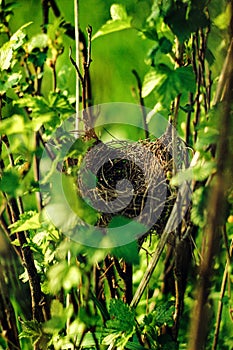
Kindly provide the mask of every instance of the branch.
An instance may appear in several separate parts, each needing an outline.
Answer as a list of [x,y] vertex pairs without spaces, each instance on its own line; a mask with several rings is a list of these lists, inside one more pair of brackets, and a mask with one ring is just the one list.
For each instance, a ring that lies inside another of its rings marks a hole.
[[144,99],[142,97],[142,84],[139,76],[136,70],[132,70],[132,72],[136,79],[138,88],[138,92],[139,96],[140,104],[142,112],[143,122],[145,133],[145,138],[147,139],[149,138],[149,134],[148,127],[146,119],[146,111],[144,107],[145,106],[144,101]]
[[69,53],[69,58],[74,67],[75,67],[76,71],[77,72],[82,85],[83,87],[84,83],[84,78],[83,78],[78,66],[77,66],[76,62],[72,57],[72,49],[70,46]]
[[233,156],[230,142],[233,132],[232,107],[233,85],[233,41],[232,39],[230,45],[221,76],[215,99],[215,103],[222,101],[222,109],[220,112],[219,125],[220,135],[217,147],[217,172],[214,181],[210,187],[210,196],[207,210],[208,214],[204,235],[205,239],[202,246],[203,250],[203,259],[200,266],[200,277],[196,297],[196,304],[193,311],[193,316],[191,326],[189,349],[194,350],[204,349],[208,331],[207,327],[208,321],[208,302],[213,272],[213,264],[214,258],[219,249],[218,244],[220,237],[220,229],[224,224],[224,220],[226,212],[227,201],[226,194],[232,183],[231,174],[233,170],[232,161]]

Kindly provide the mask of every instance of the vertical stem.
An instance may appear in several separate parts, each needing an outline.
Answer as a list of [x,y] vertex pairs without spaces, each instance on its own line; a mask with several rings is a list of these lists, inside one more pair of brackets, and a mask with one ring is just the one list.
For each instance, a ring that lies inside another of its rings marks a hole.
[[[215,329],[213,345],[212,346],[212,350],[216,350],[217,349],[219,333],[221,320],[223,307],[223,299],[225,292],[227,281],[227,279],[229,272],[230,261],[228,255],[222,280],[220,295],[218,305],[217,317]],[[231,259],[233,248],[233,239],[232,241],[230,251],[230,257]]]
[[[74,13],[75,33],[75,58],[77,66],[78,68],[79,66],[79,17],[78,13],[79,7],[79,2],[78,0],[74,0]],[[75,125],[75,129],[76,131],[75,136],[78,137],[79,125],[79,81],[79,76],[77,70],[76,73],[76,112]]]
[[227,55],[223,69],[224,73],[219,81],[220,86],[217,90],[218,96],[217,102],[222,101],[222,109],[219,114],[220,116],[219,125],[220,135],[217,147],[218,152],[217,161],[217,172],[213,183],[210,189],[210,195],[208,209],[207,207],[208,216],[204,233],[206,238],[203,242],[203,259],[200,268],[200,277],[196,297],[196,304],[193,311],[193,317],[191,327],[189,349],[194,350],[204,349],[208,332],[207,326],[208,324],[208,302],[213,272],[213,264],[214,258],[219,249],[218,244],[220,237],[220,230],[224,223],[227,206],[226,192],[230,187],[232,183],[231,174],[233,169],[231,160],[233,155],[232,152],[231,137],[233,130],[232,96],[233,90],[233,41],[232,41]]

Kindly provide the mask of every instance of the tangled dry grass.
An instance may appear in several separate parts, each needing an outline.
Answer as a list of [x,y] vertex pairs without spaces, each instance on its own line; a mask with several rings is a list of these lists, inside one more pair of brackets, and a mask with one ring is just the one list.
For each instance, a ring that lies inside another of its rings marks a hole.
[[159,234],[163,231],[177,196],[177,189],[170,182],[170,176],[176,166],[176,170],[183,168],[186,162],[183,142],[177,138],[175,144],[176,161],[174,163],[174,142],[171,133],[167,132],[161,137],[153,141],[145,140],[132,143],[124,141],[113,141],[106,144],[100,142],[89,150],[86,155],[79,179],[78,187],[83,197],[87,197],[91,205],[101,212],[101,216],[97,224],[100,227],[107,227],[114,216],[121,216],[136,220],[146,227],[144,237],[153,232]]

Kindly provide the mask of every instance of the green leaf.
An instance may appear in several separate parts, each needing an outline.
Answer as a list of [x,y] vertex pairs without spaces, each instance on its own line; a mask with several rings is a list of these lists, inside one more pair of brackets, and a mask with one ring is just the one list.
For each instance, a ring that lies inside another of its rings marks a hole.
[[191,218],[192,222],[197,226],[203,228],[205,224],[206,220],[206,214],[207,216],[206,210],[205,210],[208,199],[208,192],[207,188],[203,187],[198,188],[200,189],[195,190],[192,195],[192,201]]
[[231,18],[231,6],[230,1],[227,5],[226,3],[226,8],[224,12],[220,13],[214,20],[214,24],[220,29],[223,30],[228,28]]
[[128,20],[127,12],[126,11],[124,6],[120,4],[113,4],[110,9],[110,12],[112,20]]
[[134,327],[135,323],[135,316],[134,311],[130,309],[129,305],[124,303],[122,300],[116,299],[111,299],[109,309],[110,319],[111,320],[107,321],[107,326],[109,326],[114,329],[123,331],[127,333],[130,333]]
[[79,218],[83,219],[86,223],[91,224],[95,224],[99,216],[98,212],[86,203],[78,193],[77,188],[75,184],[75,180],[71,177],[63,175],[62,178],[62,185],[64,193],[65,198],[73,212],[77,214],[78,218]]
[[12,42],[12,47],[15,51],[16,50],[21,47],[24,43],[24,40],[26,36],[26,34],[23,30],[27,27],[32,24],[32,22],[28,22],[22,26],[14,33],[10,39],[10,42]]
[[17,232],[26,231],[32,229],[37,229],[41,227],[40,214],[38,213],[34,213],[34,215],[30,218],[26,220],[21,224],[21,220],[9,226],[10,229],[14,229],[10,231],[12,234]]
[[79,266],[74,265],[70,266],[67,261],[62,261],[51,267],[48,273],[50,291],[55,294],[59,292],[62,288],[67,291],[71,290],[74,287],[78,287],[76,286],[80,283],[81,277],[81,273],[78,267]]
[[159,43],[159,47],[161,52],[166,54],[172,51],[172,46],[173,46],[171,41],[166,38],[167,37],[162,37],[161,39],[160,37]]
[[65,310],[62,304],[59,300],[52,300],[51,305],[51,319],[43,323],[43,331],[48,334],[51,334],[58,333],[63,329],[65,328],[66,322],[73,312],[73,308],[70,306],[66,309]]
[[1,79],[0,84],[0,95],[3,95],[9,89],[16,85],[22,77],[22,75],[20,72],[18,73],[7,74],[7,75],[5,78],[4,75]]
[[33,51],[36,48],[42,49],[47,47],[48,43],[48,35],[44,34],[38,34],[32,37],[28,43],[28,45],[27,43],[29,53]]
[[4,44],[3,45],[0,49],[0,70],[8,70],[10,67],[12,62],[13,56],[13,52],[19,48],[24,44],[24,40],[26,36],[26,35],[23,30],[25,28],[31,24],[33,22],[31,22],[24,25],[17,31],[12,35],[9,41]]
[[13,115],[12,117],[2,120],[0,124],[0,133],[2,134],[7,133],[7,135],[17,134],[22,133],[25,131],[25,127],[24,120],[23,116],[19,115]]
[[145,75],[142,88],[142,97],[144,98],[150,94],[155,88],[156,87],[162,83],[162,81],[166,79],[166,78],[165,74],[161,74],[155,71],[157,70],[154,69],[152,69]]
[[208,125],[198,131],[198,136],[196,148],[200,150],[204,148],[203,147],[216,143],[219,137],[219,129],[216,128]]
[[12,58],[13,56],[13,52],[12,43],[8,42],[7,41],[0,49],[0,69],[2,70],[6,70],[10,67]]
[[110,319],[106,323],[107,328],[103,332],[104,339],[103,340],[103,344],[109,345],[113,346],[113,345],[117,346],[117,349],[121,350],[125,349],[125,346],[133,334],[135,327],[135,316],[134,312],[130,308],[130,307],[121,300],[115,299],[111,299],[109,309]]
[[126,348],[129,350],[145,350],[147,349],[138,343],[129,341],[127,344]]
[[173,317],[174,309],[174,303],[171,301],[167,301],[169,302],[165,302],[158,306],[157,306],[153,315],[153,322],[159,327],[164,326],[162,325],[166,324],[171,327],[174,323]]
[[110,9],[110,11],[112,19],[106,22],[95,34],[92,38],[92,40],[94,40],[99,37],[107,34],[127,29],[132,28],[131,22],[132,18],[128,16],[123,5],[117,4],[113,4]]
[[18,173],[13,169],[12,169],[8,171],[4,171],[1,179],[0,180],[0,190],[10,195],[11,196],[17,196],[18,192],[18,190],[20,187],[20,177]]
[[161,64],[153,69],[145,76],[142,89],[142,97],[146,97],[150,93],[156,88],[157,95],[161,102],[166,103],[170,103],[178,94],[190,92],[195,92],[196,87],[194,74],[191,67],[179,67],[176,69],[171,69],[168,65]]
[[138,264],[139,262],[138,245],[136,240],[134,240],[134,241],[128,244],[121,246],[113,248],[111,252],[112,252],[113,256],[114,254],[117,258],[121,259],[122,258],[127,262],[133,264]]
[[149,27],[145,29],[141,32],[145,35],[145,37],[149,39],[157,42],[158,40],[158,35],[157,30],[153,27]]

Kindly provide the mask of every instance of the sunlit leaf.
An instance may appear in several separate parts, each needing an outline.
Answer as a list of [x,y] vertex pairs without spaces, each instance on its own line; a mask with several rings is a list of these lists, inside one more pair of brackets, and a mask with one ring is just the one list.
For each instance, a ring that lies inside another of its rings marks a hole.
[[0,69],[2,70],[6,70],[10,67],[12,58],[13,56],[13,50],[12,46],[10,42],[7,42],[1,47],[0,52]]
[[11,233],[19,232],[28,230],[33,229],[37,229],[41,227],[40,215],[39,213],[35,213],[33,216],[18,226],[18,222],[17,222],[9,226],[10,229],[11,227]]
[[4,119],[5,120],[1,121],[0,128],[0,133],[6,133],[9,135],[14,134],[23,133],[25,129],[24,128],[24,120],[23,116],[19,115],[15,115],[10,118]]
[[123,5],[119,4],[113,4],[110,9],[110,12],[112,20],[127,20],[128,18],[127,13]]
[[118,31],[131,28],[131,22],[132,18],[128,16],[125,9],[123,5],[117,4],[113,4],[111,7],[110,11],[112,19],[108,21],[93,35],[92,40],[104,35]]
[[22,75],[20,72],[18,73],[7,74],[7,76],[3,76],[0,81],[0,95],[3,95],[9,89],[13,87],[19,82],[22,77]]
[[144,78],[142,89],[142,96],[143,98],[149,95],[155,88],[157,86],[166,78],[165,74],[161,74],[157,72],[156,71],[155,69],[151,69],[146,75]]
[[214,23],[219,29],[223,30],[229,27],[229,25],[231,18],[231,4],[227,2],[225,11],[221,13],[214,19]]
[[187,91],[194,92],[196,87],[194,74],[191,67],[179,67],[176,69],[171,69],[169,66],[162,64],[159,65],[149,71],[146,75],[144,79],[142,90],[142,97],[145,97],[151,93],[155,88],[159,99],[160,97],[161,102],[170,103],[178,94],[187,93]]
[[32,37],[30,40],[27,45],[28,46],[28,50],[30,53],[33,49],[37,48],[41,49],[45,48],[48,44],[48,36],[46,34],[42,33],[43,34],[38,34]]
[[33,22],[31,22],[24,25],[12,35],[9,41],[4,44],[3,45],[0,49],[0,70],[6,70],[10,68],[12,62],[13,56],[13,52],[23,45],[26,35],[23,30],[25,28],[31,24]]

